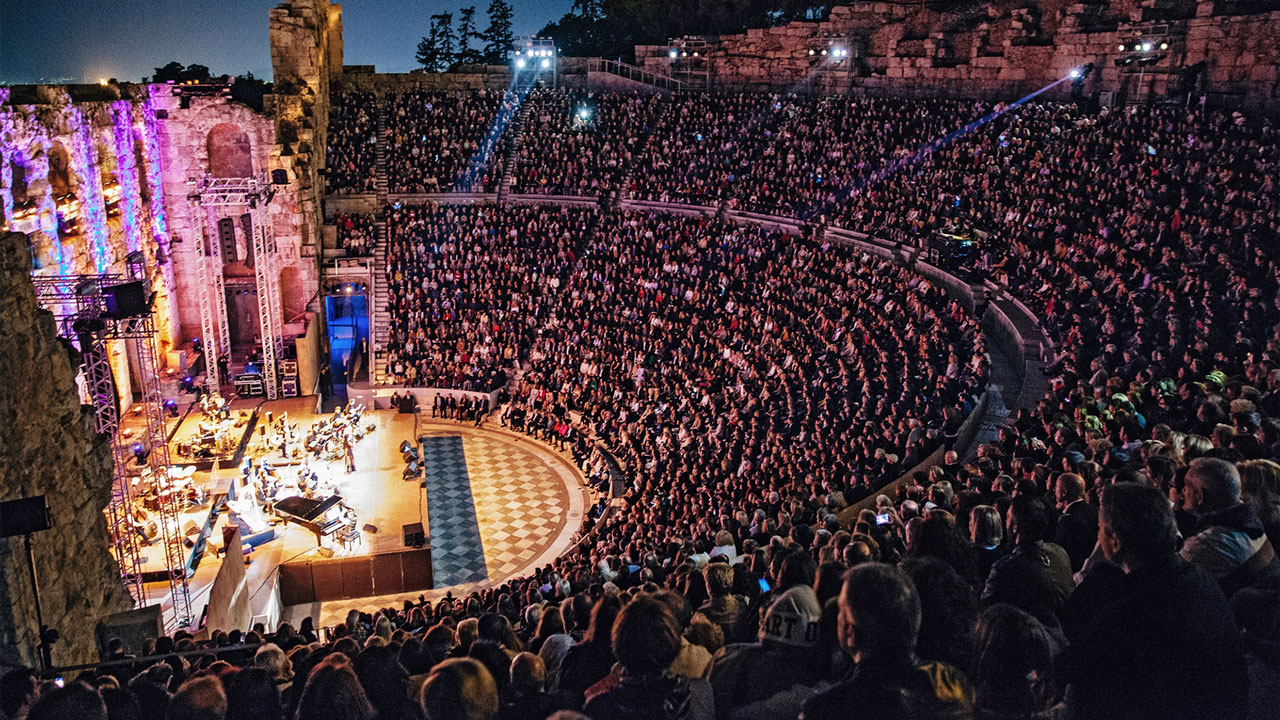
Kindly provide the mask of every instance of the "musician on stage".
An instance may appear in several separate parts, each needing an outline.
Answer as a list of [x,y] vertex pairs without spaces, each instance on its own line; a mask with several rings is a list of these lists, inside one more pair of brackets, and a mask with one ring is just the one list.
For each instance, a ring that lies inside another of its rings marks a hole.
[[350,431],[343,432],[342,440],[344,448],[344,456],[346,467],[347,474],[355,472],[354,446],[355,442]]

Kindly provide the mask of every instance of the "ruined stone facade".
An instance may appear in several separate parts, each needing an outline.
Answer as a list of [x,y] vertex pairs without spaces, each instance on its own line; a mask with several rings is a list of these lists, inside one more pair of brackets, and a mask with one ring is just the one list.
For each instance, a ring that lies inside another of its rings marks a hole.
[[[37,275],[127,274],[126,260],[130,253],[141,252],[156,296],[155,307],[161,354],[178,345],[179,312],[174,299],[174,270],[169,262],[170,239],[166,215],[166,197],[162,184],[162,147],[158,144],[155,119],[141,87],[36,87],[0,89],[0,230],[11,229],[28,234]],[[110,348],[121,399],[131,396],[128,361],[123,342]]]
[[[1039,0],[1016,0],[986,4],[861,2],[834,8],[826,22],[801,22],[729,36],[688,41],[700,48],[699,57],[669,58],[670,46],[637,46],[637,62],[656,74],[676,74],[717,89],[815,90],[825,92],[965,97],[1007,101],[1016,99],[1068,77],[1071,70],[1092,62],[1096,68],[1081,90],[1105,103],[1160,101],[1178,94],[1182,69],[1205,63],[1194,75],[1192,93],[1214,104],[1270,111],[1280,110],[1280,77],[1276,68],[1280,47],[1280,12],[1272,5],[1213,0]],[[1044,99],[1069,98],[1073,89],[1068,79],[1045,93]],[[830,46],[849,50],[849,58],[839,63],[820,52]],[[1150,51],[1132,52],[1133,43],[1151,42]],[[1135,62],[1138,57],[1154,58],[1147,66]]]
[[[111,553],[104,515],[112,480],[110,444],[94,436],[76,387],[77,359],[58,338],[52,315],[37,308],[32,276],[103,274],[127,275],[130,259],[141,260],[156,296],[159,360],[200,334],[198,240],[202,228],[188,200],[189,181],[209,172],[221,177],[257,176],[271,179],[274,192],[269,218],[280,257],[281,318],[287,336],[305,332],[301,317],[318,289],[319,266],[316,251],[321,235],[321,182],[331,69],[342,70],[341,8],[324,0],[289,0],[271,11],[269,27],[276,84],[261,113],[238,103],[214,86],[184,87],[171,84],[0,88],[0,375],[0,423],[13,430],[0,441],[0,500],[46,494],[55,528],[36,537],[35,550],[46,623],[64,636],[54,649],[54,662],[63,665],[95,660],[92,628],[105,615],[131,607]],[[35,665],[36,626],[21,540],[0,543],[0,660]],[[109,348],[120,398],[127,406],[133,398],[129,357],[122,341]],[[239,263],[226,265],[227,282],[252,281],[252,270]],[[230,208],[222,216],[236,218],[243,210]],[[236,222],[237,244],[246,242]]]
[[[45,494],[51,515],[52,529],[33,535],[32,544],[38,571],[44,622],[62,634],[52,651],[55,664],[66,665],[97,660],[92,628],[105,615],[129,609],[132,603],[121,581],[118,565],[108,551],[106,522],[102,509],[107,505],[112,481],[110,443],[94,435],[92,411],[80,404],[76,384],[78,356],[58,339],[53,315],[38,308],[30,276],[32,259],[26,235],[0,232],[0,373],[0,426],[23,429],[19,432],[7,432],[0,436],[0,501]],[[35,666],[38,637],[32,588],[22,538],[0,539],[0,661]]]

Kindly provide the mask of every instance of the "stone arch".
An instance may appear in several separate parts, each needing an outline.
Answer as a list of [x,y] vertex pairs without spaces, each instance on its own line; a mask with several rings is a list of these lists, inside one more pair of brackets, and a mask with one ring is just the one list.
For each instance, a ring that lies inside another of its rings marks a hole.
[[206,137],[206,146],[210,173],[217,178],[249,177],[253,175],[253,163],[252,146],[249,135],[238,125],[230,123],[222,123],[212,127]]
[[55,141],[50,146],[48,153],[48,179],[53,194],[55,198],[74,192],[78,184],[74,180],[74,174],[70,154],[61,142]]

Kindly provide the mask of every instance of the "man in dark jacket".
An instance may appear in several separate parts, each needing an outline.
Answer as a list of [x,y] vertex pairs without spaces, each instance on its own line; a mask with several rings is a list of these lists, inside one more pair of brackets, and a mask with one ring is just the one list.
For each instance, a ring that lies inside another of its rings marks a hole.
[[912,581],[896,567],[879,563],[865,563],[847,572],[839,600],[839,642],[857,665],[847,681],[805,702],[800,720],[899,720],[967,718],[971,715],[973,694],[971,686],[959,671],[943,663],[922,664],[914,653],[922,615],[919,595]]
[[1085,484],[1083,478],[1075,473],[1064,473],[1058,477],[1055,487],[1056,506],[1061,513],[1055,530],[1054,543],[1062,547],[1068,554],[1073,572],[1078,572],[1093,551],[1097,540],[1098,527],[1097,510],[1085,500]]
[[1047,625],[1060,628],[1062,612],[1074,586],[1070,558],[1060,546],[1043,540],[1049,528],[1049,512],[1044,501],[1035,496],[1020,495],[1013,498],[1007,517],[1007,531],[1015,541],[1014,550],[993,565],[981,598],[984,607],[999,603],[1011,604],[1035,616]]
[[[1070,615],[1090,619],[1072,631],[1062,665],[1068,685],[1067,701],[1072,717],[1135,720],[1176,718],[1181,720],[1242,718],[1249,680],[1232,611],[1217,584],[1201,570],[1177,555],[1177,528],[1171,507],[1159,491],[1147,485],[1123,483],[1106,488],[1101,501],[1099,544],[1105,556],[1123,570],[1123,577],[1086,575],[1078,593],[1072,597]],[[1075,607],[1087,602],[1090,608]]]

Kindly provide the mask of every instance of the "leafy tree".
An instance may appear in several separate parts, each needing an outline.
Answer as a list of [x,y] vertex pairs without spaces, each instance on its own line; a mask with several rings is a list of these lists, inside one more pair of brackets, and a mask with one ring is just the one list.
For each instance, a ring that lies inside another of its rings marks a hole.
[[155,74],[150,81],[155,83],[196,81],[201,82],[208,82],[211,78],[209,68],[199,64],[193,64],[184,67],[181,63],[175,61],[155,69]]
[[485,59],[482,53],[473,44],[481,39],[481,34],[477,31],[475,22],[476,6],[470,6],[460,10],[457,34],[458,49],[456,59],[459,64],[481,64]]
[[513,10],[511,5],[505,0],[491,0],[487,10],[489,23],[488,27],[481,36],[484,41],[483,53],[485,62],[492,64],[501,64],[505,63],[513,45],[514,39],[512,28]]
[[272,93],[273,84],[256,78],[251,71],[244,74],[235,78],[230,90],[232,99],[255,109],[261,112],[264,108],[264,96]]
[[431,16],[431,23],[428,36],[423,38],[419,44],[416,56],[417,61],[429,72],[438,73],[448,71],[456,63],[454,35],[452,25],[452,13],[445,12],[436,14]]

